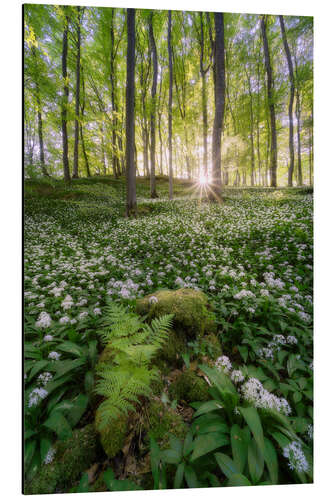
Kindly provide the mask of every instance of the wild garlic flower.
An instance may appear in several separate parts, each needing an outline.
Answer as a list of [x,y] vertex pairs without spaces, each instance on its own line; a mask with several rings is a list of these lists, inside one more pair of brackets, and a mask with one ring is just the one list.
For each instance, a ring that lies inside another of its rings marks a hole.
[[48,451],[43,462],[44,464],[48,464],[52,462],[54,458],[56,452],[55,448],[51,447]]
[[216,368],[220,371],[222,370],[224,373],[229,374],[229,373],[232,369],[232,365],[229,358],[226,356],[220,356],[215,362],[215,364]]
[[93,310],[94,315],[101,315],[102,313],[101,314],[101,309],[99,307],[95,307]]
[[66,324],[70,322],[70,318],[66,315],[62,317],[61,317],[59,321],[60,324]]
[[289,404],[285,398],[279,398],[265,389],[259,380],[255,378],[251,378],[241,386],[241,392],[244,399],[258,408],[269,409],[273,409],[283,414],[288,415],[292,412]]
[[48,358],[55,360],[59,360],[61,355],[61,354],[55,351],[53,351],[49,353]]
[[29,395],[28,406],[30,408],[39,404],[41,400],[45,399],[49,392],[42,388],[34,388]]
[[297,338],[295,336],[289,335],[286,340],[288,344],[297,344],[298,342]]
[[88,312],[86,311],[82,311],[79,315],[78,317],[80,320],[83,319],[88,316]]
[[53,336],[51,335],[45,335],[43,339],[45,342],[48,342],[53,340]]
[[50,326],[52,321],[51,317],[47,312],[43,311],[42,311],[39,316],[37,321],[36,322],[35,326],[38,328],[46,328]]
[[235,383],[239,383],[243,381],[244,381],[245,378],[241,370],[233,370],[230,376],[231,380]]
[[158,298],[155,296],[151,296],[149,299],[149,303],[152,304],[154,304],[158,302]]
[[304,453],[302,449],[301,443],[297,441],[293,441],[287,445],[283,450],[283,456],[289,460],[288,465],[291,470],[294,470],[300,473],[309,471],[309,465]]
[[43,372],[38,376],[37,380],[41,385],[46,386],[49,381],[53,378],[53,375],[49,372]]
[[61,305],[64,310],[70,309],[74,304],[72,297],[70,295],[66,295],[65,299],[62,301]]

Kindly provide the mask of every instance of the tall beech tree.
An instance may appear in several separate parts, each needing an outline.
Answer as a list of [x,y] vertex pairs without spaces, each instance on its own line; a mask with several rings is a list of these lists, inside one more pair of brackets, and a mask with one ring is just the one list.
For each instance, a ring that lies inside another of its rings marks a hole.
[[67,13],[66,7],[64,7],[62,13],[63,11],[63,30],[62,53],[62,66],[63,88],[63,94],[61,110],[62,130],[63,156],[63,162],[64,178],[66,182],[70,182],[70,175],[68,155],[68,144],[67,121],[67,113],[69,94],[69,86],[67,70],[67,63],[68,41],[69,17]]
[[215,75],[214,84],[215,111],[212,141],[212,180],[210,198],[217,201],[221,201],[222,193],[221,162],[221,140],[223,125],[225,101],[225,65],[224,42],[224,13],[214,13],[215,31],[214,58]]
[[76,31],[76,47],[77,51],[76,62],[76,80],[75,103],[75,120],[74,143],[74,150],[73,173],[72,178],[78,178],[79,146],[79,141],[80,103],[80,86],[81,64],[81,21],[83,13],[84,8],[77,6]]
[[136,191],[135,174],[136,176],[134,159],[135,151],[135,40],[136,36],[135,31],[135,9],[127,9],[127,66],[126,89],[126,216],[129,217],[137,213]]
[[150,148],[151,155],[150,156],[150,194],[151,198],[157,198],[155,170],[156,150],[156,129],[155,125],[156,119],[156,101],[157,79],[158,70],[157,53],[153,27],[153,12],[151,12],[148,21],[149,41],[150,45],[150,49],[152,57],[153,71],[153,76],[151,92],[151,101],[150,124],[150,139],[151,143]]
[[169,163],[169,199],[173,199],[173,177],[172,154],[172,114],[173,92],[173,70],[172,47],[172,14],[170,10],[168,12],[168,52],[169,74],[169,89],[168,112],[168,141]]
[[284,48],[288,65],[289,76],[290,86],[290,93],[288,109],[289,125],[289,152],[290,160],[289,158],[288,181],[288,186],[293,186],[294,160],[294,140],[293,117],[293,107],[295,90],[294,75],[293,65],[290,51],[285,29],[284,17],[280,14],[279,18],[282,36]]
[[274,98],[274,86],[273,73],[268,42],[267,35],[267,16],[263,15],[261,18],[261,29],[263,41],[265,65],[267,77],[267,95],[270,117],[270,130],[271,134],[270,155],[270,164],[271,184],[272,188],[277,186],[277,143],[276,120]]

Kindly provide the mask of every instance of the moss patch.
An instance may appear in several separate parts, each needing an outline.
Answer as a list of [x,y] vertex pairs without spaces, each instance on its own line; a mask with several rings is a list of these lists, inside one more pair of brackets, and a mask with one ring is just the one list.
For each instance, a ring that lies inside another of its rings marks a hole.
[[204,401],[210,399],[209,393],[208,391],[209,387],[203,378],[197,375],[193,370],[187,370],[180,374],[174,382],[170,385],[169,389],[169,393],[170,399],[182,400],[187,402]]
[[92,423],[81,429],[74,431],[72,437],[64,441],[58,441],[55,446],[56,450],[56,454],[52,463],[46,465],[42,465],[37,474],[30,483],[25,485],[25,494],[47,494],[65,492],[72,487],[81,476],[84,471],[87,470],[96,459],[98,443],[97,435]]
[[173,409],[164,405],[158,398],[154,398],[151,402],[147,410],[147,416],[146,427],[145,429],[149,435],[153,437],[159,443],[160,447],[164,449],[169,446],[169,433],[170,433],[182,439],[185,437],[188,428],[180,415]]
[[[190,288],[183,288],[178,290],[161,290],[147,296],[137,301],[136,309],[138,313],[147,315],[149,320],[170,313],[174,313],[173,323],[173,327],[177,334],[182,333],[187,339],[200,338],[206,333],[214,332],[216,328],[215,323],[215,316],[209,309],[208,299],[204,293]],[[157,301],[151,299],[154,295]]]
[[98,409],[95,416],[95,427],[99,435],[100,442],[107,456],[110,458],[114,457],[122,448],[124,445],[127,432],[128,428],[128,415],[121,415],[117,418],[111,420],[107,425],[107,426],[101,429],[100,427],[101,415]]

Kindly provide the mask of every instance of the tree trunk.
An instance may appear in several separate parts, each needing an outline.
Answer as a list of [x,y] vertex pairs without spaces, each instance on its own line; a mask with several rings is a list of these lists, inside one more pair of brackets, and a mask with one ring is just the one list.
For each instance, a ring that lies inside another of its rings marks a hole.
[[301,186],[303,185],[302,167],[301,158],[301,110],[300,95],[298,87],[296,90],[296,108],[297,130],[297,163],[298,181],[298,185]]
[[156,99],[157,77],[158,68],[157,59],[157,51],[154,37],[153,26],[153,12],[150,13],[149,20],[149,33],[150,49],[152,54],[153,68],[153,79],[151,92],[152,102],[150,117],[151,133],[151,147],[150,184],[150,194],[151,198],[157,198],[158,196],[156,190],[155,165],[156,137],[155,129],[156,107]]
[[78,164],[79,142],[79,124],[80,102],[80,67],[81,33],[81,7],[77,7],[77,47],[76,70],[76,81],[75,104],[75,121],[74,144],[74,150],[73,173],[72,178],[78,178]]
[[266,16],[261,16],[261,28],[263,40],[264,54],[265,60],[265,64],[267,76],[267,93],[270,116],[271,143],[270,158],[271,187],[277,187],[277,145],[276,122],[275,112],[274,97],[274,85],[272,68],[271,63],[268,43],[266,31]]
[[289,151],[290,161],[288,171],[288,185],[290,188],[293,184],[294,160],[294,142],[293,119],[293,106],[295,90],[294,78],[294,74],[292,60],[290,51],[285,30],[284,20],[282,14],[279,17],[282,36],[284,48],[286,55],[288,66],[290,85],[290,94],[288,110],[289,122]]
[[84,76],[83,67],[82,70],[82,78],[81,76],[82,84],[82,97],[80,105],[81,107],[81,112],[80,133],[82,150],[85,162],[87,177],[91,177],[90,169],[89,164],[87,153],[85,147],[83,131],[83,127],[82,123],[84,118],[85,102],[85,87]]
[[221,201],[222,190],[221,167],[221,139],[224,115],[225,95],[225,65],[224,42],[224,13],[214,13],[215,27],[215,40],[214,63],[216,75],[215,78],[214,90],[215,104],[215,113],[213,129],[212,146],[212,163],[213,167],[212,176],[212,183],[210,195],[211,200]]
[[257,152],[258,164],[258,168],[259,186],[260,186],[262,182],[261,175],[261,164],[260,143],[260,130],[259,126],[260,118],[260,94],[259,90],[260,86],[260,64],[258,60],[258,62],[257,87],[258,91],[257,104],[257,118],[256,122],[257,140]]
[[137,214],[136,191],[135,165],[134,160],[135,138],[135,9],[127,9],[127,66],[126,89],[126,189],[127,198],[126,201],[126,216],[129,217]]
[[62,132],[63,154],[63,162],[64,178],[66,182],[70,182],[70,176],[68,156],[68,146],[67,123],[67,110],[69,93],[69,89],[67,71],[67,63],[68,41],[68,30],[69,18],[66,14],[64,22],[63,38],[62,51],[62,75],[64,84],[63,93],[61,114],[62,124]]
[[116,54],[115,54],[114,31],[114,9],[112,8],[111,24],[110,29],[111,50],[110,53],[110,74],[111,94],[112,116],[112,162],[113,174],[116,179],[118,177],[118,173],[120,169],[119,164],[119,160],[117,152],[117,136],[116,132],[117,126],[117,120],[116,85],[116,78],[115,67],[114,63]]
[[168,138],[169,160],[169,200],[173,199],[173,176],[172,153],[172,112],[173,90],[173,72],[172,49],[172,41],[171,37],[172,21],[172,14],[169,9],[168,16],[168,51],[169,73],[169,89],[168,112]]
[[255,168],[255,161],[254,140],[254,123],[253,104],[253,100],[251,84],[250,76],[247,72],[246,68],[245,67],[246,77],[247,75],[248,90],[250,98],[250,133],[251,155],[251,187],[253,187],[255,182],[254,172]]
[[209,68],[210,67],[204,68],[204,42],[203,21],[203,17],[202,12],[199,13],[200,17],[200,70],[202,81],[202,107],[203,129],[203,148],[204,146],[203,160],[204,174],[207,180],[208,176],[208,150],[207,141],[208,129],[207,106],[207,99],[206,78],[206,74]]

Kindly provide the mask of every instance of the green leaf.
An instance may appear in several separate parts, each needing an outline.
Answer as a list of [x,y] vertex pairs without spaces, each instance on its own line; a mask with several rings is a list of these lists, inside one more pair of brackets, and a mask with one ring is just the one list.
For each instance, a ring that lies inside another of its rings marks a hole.
[[55,376],[54,379],[55,380],[62,376],[70,371],[75,370],[86,363],[86,359],[84,358],[77,358],[79,359],[71,360],[57,361],[57,371]]
[[29,465],[35,452],[37,443],[36,440],[31,440],[33,441],[29,441],[24,447],[24,461],[25,467],[29,467]]
[[264,459],[266,463],[269,473],[272,485],[273,484],[278,484],[278,460],[276,451],[274,446],[271,441],[267,438],[265,438],[265,448]]
[[293,399],[295,403],[296,404],[301,401],[302,398],[302,394],[299,392],[297,391],[293,393]]
[[182,456],[181,455],[177,450],[173,449],[166,449],[168,450],[161,451],[160,456],[161,460],[167,463],[172,464],[178,464],[180,461]]
[[264,436],[261,421],[257,409],[252,407],[244,408],[239,406],[239,410],[244,418],[250,429],[258,445],[260,452],[264,454],[265,447],[264,440]]
[[204,455],[205,455],[214,450],[229,443],[229,438],[225,435],[218,433],[208,433],[203,435],[199,435],[193,442],[193,451],[190,460],[191,462]]
[[160,454],[160,450],[158,445],[154,438],[150,435],[150,456],[151,468],[154,481],[154,489],[158,489],[159,487],[159,480],[160,474],[159,475]]
[[69,412],[67,416],[69,422],[72,428],[73,428],[77,425],[84,413],[87,407],[89,399],[87,395],[83,394],[79,394],[73,401],[73,405]]
[[233,460],[228,456],[222,453],[219,453],[219,452],[214,454],[216,460],[220,468],[225,475],[226,477],[231,478],[234,474],[238,474],[240,472],[239,469]]
[[194,412],[193,418],[195,418],[206,413],[207,413],[223,408],[222,403],[216,400],[210,400],[200,405],[200,406],[195,413]]
[[189,430],[186,435],[185,438],[183,446],[183,454],[185,458],[192,450],[193,448],[193,436],[191,431]]
[[241,356],[244,362],[245,363],[246,363],[248,356],[248,348],[245,346],[238,346],[238,349]]
[[76,490],[77,493],[84,493],[89,492],[89,477],[87,473],[84,473],[82,476],[78,486]]
[[42,360],[35,362],[30,372],[29,376],[29,380],[31,380],[34,376],[35,375],[43,369],[45,369],[47,365],[48,366],[50,362],[47,360]]
[[61,351],[76,355],[76,356],[81,357],[85,355],[85,349],[79,345],[73,342],[69,341],[64,341],[64,342],[57,346],[57,349]]
[[55,432],[60,440],[64,440],[72,435],[72,431],[70,426],[68,422],[64,416],[60,411],[53,411],[48,419],[44,423],[43,425],[48,428]]
[[179,464],[177,468],[174,480],[174,489],[177,489],[181,487],[183,481],[185,465],[183,462]]
[[249,444],[248,451],[248,465],[251,478],[253,483],[258,483],[263,473],[264,469],[264,456],[261,452],[255,439],[252,439]]
[[237,467],[239,472],[243,472],[247,460],[248,454],[248,442],[245,436],[245,434],[237,424],[234,424],[231,429],[230,434],[231,447],[232,447],[233,460]]
[[228,486],[251,486],[251,482],[243,474],[237,473],[238,474],[234,474],[229,478],[228,482]]
[[185,479],[189,488],[195,488],[199,486],[196,474],[194,470],[191,466],[185,466],[184,473]]

